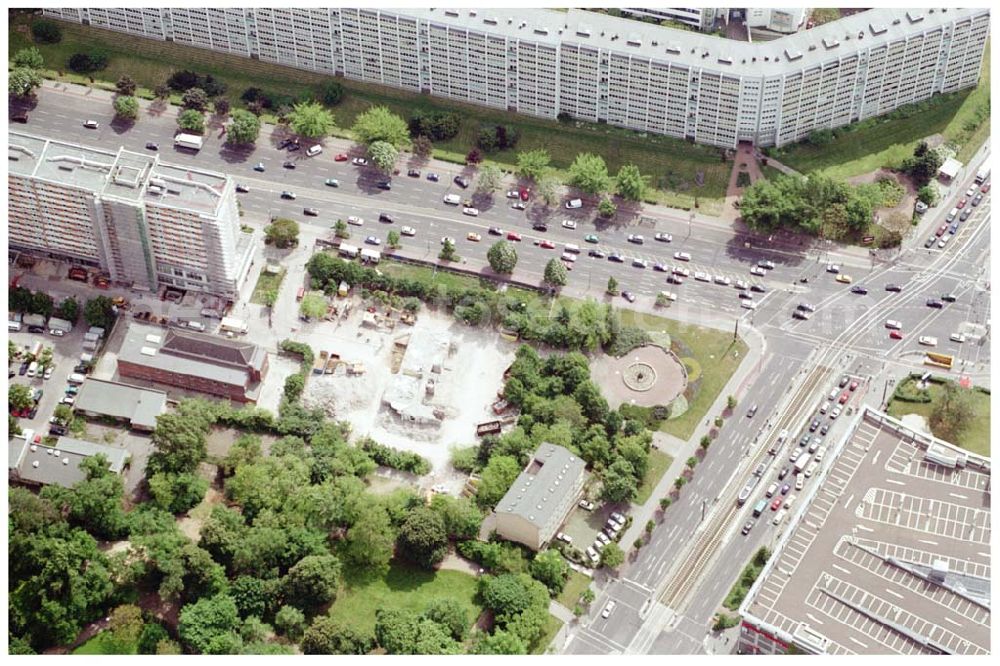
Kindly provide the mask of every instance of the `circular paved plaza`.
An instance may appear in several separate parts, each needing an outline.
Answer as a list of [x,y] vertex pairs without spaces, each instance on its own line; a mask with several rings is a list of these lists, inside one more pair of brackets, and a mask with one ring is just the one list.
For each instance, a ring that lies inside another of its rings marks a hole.
[[684,392],[687,385],[687,374],[683,363],[670,351],[655,345],[646,345],[617,358],[605,356],[599,358],[592,366],[592,376],[599,384],[612,409],[624,403],[647,407],[667,405]]

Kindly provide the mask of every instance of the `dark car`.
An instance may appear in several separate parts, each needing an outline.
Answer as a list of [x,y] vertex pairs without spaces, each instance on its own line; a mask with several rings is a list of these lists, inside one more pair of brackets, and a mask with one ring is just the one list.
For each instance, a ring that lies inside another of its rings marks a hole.
[[847,386],[850,380],[848,376],[844,375],[846,376],[842,376],[838,384],[838,388],[843,388]]
[[49,429],[49,434],[53,436],[62,436],[66,435],[68,431],[65,426],[53,424]]
[[851,288],[851,293],[862,295],[867,295],[869,291],[865,287],[858,285]]
[[757,284],[752,284],[750,287],[750,291],[757,293],[766,293],[766,288],[761,285]]
[[154,142],[147,142],[145,146],[148,150],[154,151],[158,151],[158,144]]
[[772,270],[775,268],[775,264],[769,260],[760,260],[757,264],[758,267],[770,270]]
[[737,294],[739,299],[753,300],[753,297],[751,293],[741,291]]
[[891,292],[901,292],[902,288],[901,285],[891,283],[885,285],[885,290]]
[[37,406],[31,408],[27,415],[28,420],[29,419],[35,419],[37,415],[38,410]]
[[622,255],[616,252],[613,252],[607,256],[608,260],[614,262],[619,263],[623,263],[624,259]]
[[421,174],[419,170],[415,169],[409,169],[407,173],[409,177],[419,178]]
[[243,184],[236,184],[235,188],[238,193],[247,193],[249,192],[249,188],[247,185]]
[[784,466],[778,474],[777,478],[780,480],[784,479],[788,474],[790,470],[788,466]]
[[983,196],[981,193],[975,195],[971,202],[973,206],[977,206],[981,203]]
[[964,211],[960,214],[959,219],[961,221],[965,221],[970,217],[972,213],[972,209],[971,208],[967,208],[963,210]]
[[532,226],[532,230],[540,231],[544,232],[547,231],[547,225],[543,222],[535,222]]
[[628,291],[622,291],[622,297],[626,300],[631,303],[635,302],[636,298],[632,292]]
[[952,294],[944,294],[941,296],[941,300],[943,301],[952,303],[956,301],[956,297]]
[[428,173],[426,177],[428,181],[434,182],[438,182],[439,180],[439,175],[435,173],[431,172],[432,173]]
[[680,285],[684,282],[682,277],[672,274],[667,277],[667,282],[671,284],[675,284]]
[[747,535],[751,531],[755,524],[753,520],[748,520],[743,526],[741,531],[743,535]]
[[308,207],[303,210],[304,215],[309,216],[318,216],[319,214],[318,209],[312,207]]
[[928,238],[924,245],[925,248],[931,248],[937,242],[937,238],[932,236],[932,237]]
[[934,299],[928,299],[926,302],[926,306],[932,308],[936,308],[938,309],[943,308],[944,305],[942,301]]
[[283,167],[287,169],[295,169],[296,167],[295,163],[290,161],[286,161],[283,163]]
[[815,432],[820,426],[820,422],[818,419],[814,419],[811,423],[809,429],[810,432]]
[[469,187],[470,183],[469,179],[463,176],[454,176],[453,182],[465,190]]
[[606,256],[604,252],[597,249],[593,249],[588,252],[588,256],[598,258],[603,258]]
[[26,361],[21,364],[21,365],[19,369],[18,374],[22,376],[26,374],[30,364],[30,363]]
[[820,432],[821,436],[825,436],[828,433],[829,429],[829,424],[825,424],[820,428]]
[[286,147],[289,152],[293,152],[296,151],[300,149],[300,145],[296,142],[289,143]]
[[393,223],[394,221],[393,217],[387,213],[379,213],[379,221],[387,223]]
[[391,182],[387,180],[385,180],[377,183],[377,187],[382,190],[391,190]]
[[287,191],[283,191],[280,195],[282,199],[293,200],[297,197],[296,196],[293,192]]
[[11,115],[10,119],[12,122],[23,123],[28,123],[28,113],[21,111],[15,113]]

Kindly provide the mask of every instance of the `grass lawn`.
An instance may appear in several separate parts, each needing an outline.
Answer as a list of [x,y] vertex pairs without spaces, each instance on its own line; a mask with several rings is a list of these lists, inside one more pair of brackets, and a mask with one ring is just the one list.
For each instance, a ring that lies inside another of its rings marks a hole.
[[119,652],[109,639],[111,633],[102,631],[74,650],[70,654],[79,655],[102,655],[125,654],[137,654],[138,645],[134,645],[127,651],[123,652]]
[[689,385],[685,395],[688,402],[688,409],[683,415],[663,422],[661,430],[687,441],[690,437],[747,353],[748,347],[741,338],[734,342],[731,332],[697,326],[643,313],[622,309],[620,311],[622,324],[636,326],[652,333],[664,331],[672,338],[673,351],[683,360],[691,359],[685,363],[689,369]]
[[970,132],[964,128],[966,124],[974,121],[977,109],[990,103],[990,45],[988,41],[984,57],[981,79],[977,87],[946,95],[936,96],[927,102],[925,109],[906,118],[871,123],[870,127],[842,133],[828,145],[817,147],[802,143],[779,149],[775,154],[780,161],[803,173],[820,172],[835,178],[847,178],[870,172],[884,166],[894,166],[910,155],[919,141],[933,134],[941,134],[946,141],[959,145],[957,159],[965,163],[989,136],[990,124],[988,117],[979,127]]
[[374,631],[376,610],[390,608],[423,612],[429,603],[436,598],[445,597],[459,602],[466,610],[471,626],[482,612],[482,608],[474,599],[477,588],[476,578],[464,572],[449,570],[430,572],[393,563],[385,577],[367,578],[360,572],[346,567],[344,573],[344,584],[329,612],[330,616],[345,624],[353,626],[365,633],[370,633]]
[[270,274],[265,271],[261,271],[258,281],[249,302],[264,305],[264,295],[267,291],[272,289],[277,293],[280,289],[281,284],[287,272],[287,269],[282,269],[278,274]]
[[[975,410],[975,416],[970,421],[968,426],[954,444],[975,453],[990,456],[990,395],[978,390],[973,392],[973,403]],[[936,402],[944,391],[939,383],[931,383],[928,389],[933,402],[927,403],[908,402],[893,398],[888,405],[887,413],[895,418],[900,419],[907,414],[915,414],[921,416],[929,422],[932,411]]]
[[550,614],[547,618],[544,632],[541,637],[534,642],[529,648],[529,653],[534,655],[545,654],[547,648],[563,625],[563,622]]
[[673,461],[672,457],[656,449],[651,449],[649,456],[649,465],[646,473],[638,489],[637,495],[634,501],[635,505],[642,505],[650,498],[651,494],[662,477]]
[[[406,118],[416,109],[460,111],[464,119],[458,136],[435,145],[435,157],[464,163],[464,156],[473,145],[481,124],[515,124],[522,134],[516,150],[501,151],[489,157],[506,169],[513,169],[516,152],[542,147],[548,150],[557,169],[566,169],[578,153],[591,152],[604,156],[613,175],[624,164],[635,163],[658,190],[651,196],[660,203],[691,208],[697,201],[700,211],[711,214],[721,208],[731,164],[721,162],[719,149],[657,135],[647,135],[606,125],[583,123],[562,123],[438,99],[346,79],[338,79],[346,89],[345,99],[334,109],[338,127],[349,128],[359,114],[374,105],[385,105]],[[187,69],[210,74],[228,85],[226,96],[235,104],[244,90],[252,86],[296,96],[310,93],[314,87],[330,79],[325,75],[172,43],[160,42],[106,30],[59,22],[64,37],[58,45],[37,44],[51,70],[46,76],[87,84],[89,79],[63,70],[72,53],[101,49],[109,55],[108,68],[95,74],[96,83],[110,89],[123,73],[132,77],[147,94],[176,70]],[[11,22],[9,33],[9,53],[31,44],[26,17],[18,14]],[[350,138],[348,132],[340,128],[335,134]]]
[[587,588],[591,582],[591,578],[571,569],[569,578],[564,588],[555,600],[557,602],[571,611],[575,607],[579,600],[580,596]]

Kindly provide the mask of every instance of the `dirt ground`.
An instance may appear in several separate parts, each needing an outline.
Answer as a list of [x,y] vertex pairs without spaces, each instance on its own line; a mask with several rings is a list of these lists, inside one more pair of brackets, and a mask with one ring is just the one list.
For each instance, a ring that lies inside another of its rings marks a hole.
[[[591,375],[608,401],[610,407],[615,408],[625,402],[646,407],[668,404],[684,391],[687,384],[686,373],[683,366],[675,356],[654,345],[648,345],[631,351],[620,359],[601,354],[591,363]],[[654,369],[656,376],[655,384],[648,391],[635,391],[626,386],[621,375],[635,361],[647,363]]]
[[880,208],[873,211],[877,219],[885,221],[894,213],[901,213],[908,219],[912,216],[917,196],[917,191],[910,179],[905,176],[886,169],[881,169],[852,178],[847,181],[849,185],[858,185],[874,183],[883,175],[893,179],[905,188],[905,192],[897,206],[888,208]]
[[[391,330],[363,327],[361,309],[357,308],[349,317],[336,323],[322,323],[309,332],[314,339],[305,338],[318,354],[321,349],[336,353],[346,362],[364,364],[364,374],[350,376],[343,365],[335,374],[309,375],[303,399],[306,406],[322,406],[330,417],[348,421],[352,426],[353,437],[370,436],[378,442],[422,455],[432,464],[432,473],[419,480],[421,488],[444,483],[450,492],[457,494],[464,484],[465,476],[454,472],[449,465],[451,449],[475,444],[475,424],[494,419],[490,407],[501,385],[503,372],[513,360],[516,345],[506,342],[494,330],[471,328],[457,323],[448,315],[421,309],[414,327],[398,324]],[[395,342],[407,335],[414,336],[418,330],[434,341],[447,341],[449,350],[441,365],[441,372],[430,374],[432,368],[424,368],[422,376],[435,378],[434,394],[423,398],[422,403],[437,410],[442,417],[438,423],[423,425],[404,421],[383,403],[383,396],[397,376],[391,372]]]

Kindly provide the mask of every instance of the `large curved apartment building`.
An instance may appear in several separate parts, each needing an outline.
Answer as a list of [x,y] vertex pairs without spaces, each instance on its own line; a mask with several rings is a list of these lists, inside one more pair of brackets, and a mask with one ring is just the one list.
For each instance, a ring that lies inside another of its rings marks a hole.
[[892,111],[903,105],[977,84],[990,25],[989,9],[874,9],[772,41],[751,44],[574,9],[415,9],[393,10],[337,8],[285,9],[106,8],[102,9],[45,9],[47,15],[104,28],[236,54],[280,64],[546,118],[565,113],[573,117],[729,148],[746,141],[761,146],[778,146],[803,139],[813,130],[837,127]]

